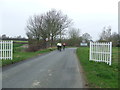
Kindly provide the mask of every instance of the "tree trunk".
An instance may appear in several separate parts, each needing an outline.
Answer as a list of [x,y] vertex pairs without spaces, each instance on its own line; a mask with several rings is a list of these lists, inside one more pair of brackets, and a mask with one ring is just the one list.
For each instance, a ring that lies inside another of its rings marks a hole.
[[53,37],[51,37],[51,48],[53,45]]

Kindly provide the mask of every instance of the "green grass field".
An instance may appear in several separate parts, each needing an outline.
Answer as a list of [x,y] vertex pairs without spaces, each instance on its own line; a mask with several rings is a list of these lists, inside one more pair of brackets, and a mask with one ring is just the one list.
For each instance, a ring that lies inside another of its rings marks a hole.
[[13,52],[13,60],[2,60],[2,66],[3,66],[14,63],[24,60],[25,60],[32,57],[39,55],[44,53],[49,52],[55,49],[55,48],[50,49],[52,48],[50,48],[41,50],[34,52],[26,52],[24,49],[26,48],[20,47],[24,44],[14,44],[13,47],[14,47]]
[[28,43],[28,41],[24,41],[12,40],[15,42],[24,43]]
[[110,66],[105,63],[99,62],[89,61],[89,48],[87,47],[81,47],[79,48],[78,48],[76,52],[79,59],[84,71],[85,71],[85,75],[88,83],[88,87],[95,88],[118,88],[118,48],[113,47],[112,54],[112,65]]

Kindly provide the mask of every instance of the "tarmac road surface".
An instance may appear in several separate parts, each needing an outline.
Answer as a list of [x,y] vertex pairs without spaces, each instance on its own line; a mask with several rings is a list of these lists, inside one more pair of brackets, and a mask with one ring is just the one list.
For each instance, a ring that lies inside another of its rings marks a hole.
[[66,49],[61,51],[61,52],[56,50],[52,52],[42,55],[38,56],[34,58],[23,61],[20,62],[12,65],[6,66],[2,68],[3,72],[2,73],[2,87],[5,88],[84,88],[84,81],[82,75],[80,71],[81,71],[78,64],[78,60],[75,53],[76,49],[77,48],[66,48]]

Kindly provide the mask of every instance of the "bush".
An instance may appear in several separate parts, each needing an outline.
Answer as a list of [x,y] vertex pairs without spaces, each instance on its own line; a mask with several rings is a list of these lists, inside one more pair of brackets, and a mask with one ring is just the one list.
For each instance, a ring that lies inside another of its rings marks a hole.
[[28,41],[28,46],[29,44],[27,51],[32,52],[38,51],[40,49],[45,49],[46,47],[46,41],[42,40],[40,40],[32,39]]
[[28,41],[28,49],[25,51],[34,52],[40,49],[40,44],[38,40],[32,40],[32,39]]

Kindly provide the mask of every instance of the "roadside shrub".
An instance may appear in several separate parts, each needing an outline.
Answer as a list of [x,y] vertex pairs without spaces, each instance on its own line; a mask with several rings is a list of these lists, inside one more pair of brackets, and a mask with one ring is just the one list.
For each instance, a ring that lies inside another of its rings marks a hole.
[[34,52],[38,50],[40,48],[39,43],[39,41],[37,40],[32,40],[32,39],[28,41],[28,48],[25,50],[29,52]]
[[41,40],[32,39],[28,41],[28,47],[27,51],[32,52],[38,51],[40,49],[45,49],[46,47],[46,42],[42,40]]

